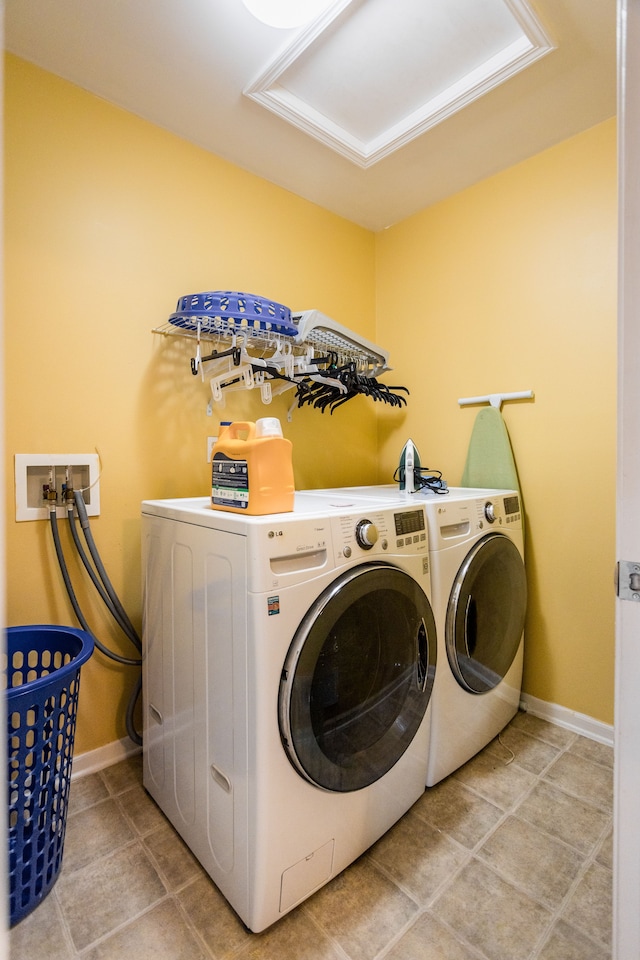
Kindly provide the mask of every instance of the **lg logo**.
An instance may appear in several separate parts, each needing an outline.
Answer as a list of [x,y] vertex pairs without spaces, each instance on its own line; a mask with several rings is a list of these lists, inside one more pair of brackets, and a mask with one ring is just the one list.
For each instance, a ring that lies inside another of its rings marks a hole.
[[268,535],[269,538],[272,539],[276,537],[282,537],[283,535],[283,530],[269,530]]

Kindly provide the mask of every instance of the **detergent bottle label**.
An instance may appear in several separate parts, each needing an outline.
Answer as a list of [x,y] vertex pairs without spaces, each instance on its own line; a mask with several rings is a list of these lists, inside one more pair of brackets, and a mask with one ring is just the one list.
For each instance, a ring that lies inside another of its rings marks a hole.
[[249,474],[247,461],[231,459],[222,454],[215,454],[212,463],[212,504],[246,510],[249,504]]

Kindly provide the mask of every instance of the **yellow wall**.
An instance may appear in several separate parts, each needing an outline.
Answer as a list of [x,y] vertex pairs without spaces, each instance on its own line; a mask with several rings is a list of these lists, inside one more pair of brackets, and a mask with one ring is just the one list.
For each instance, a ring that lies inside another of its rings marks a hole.
[[[139,511],[141,499],[207,493],[206,435],[216,434],[219,419],[279,416],[293,445],[297,487],[389,481],[406,437],[413,436],[427,465],[441,469],[451,484],[459,483],[475,410],[458,408],[457,397],[533,387],[536,400],[504,406],[526,500],[530,605],[524,690],[537,697],[612,723],[613,698],[616,187],[614,122],[603,124],[375,236],[9,55],[6,74],[5,251],[7,601],[9,622],[72,622],[45,522],[14,523],[13,455],[18,452],[100,452],[102,513],[91,526],[107,568],[135,623],[140,617]],[[207,416],[208,387],[190,374],[191,343],[150,333],[167,319],[179,295],[207,289],[246,289],[302,309],[315,307],[389,349],[394,372],[384,379],[412,389],[406,411],[354,400],[331,417],[304,408],[285,421],[291,394],[265,408],[254,394],[231,394],[224,409]],[[133,677],[96,654],[84,669],[76,750],[82,753],[125,735],[120,713]],[[126,650],[89,591],[80,587],[79,596],[101,638]]]
[[[207,495],[206,436],[216,434],[219,420],[278,415],[294,445],[295,476],[298,487],[375,481],[376,423],[372,405],[359,398],[331,417],[306,408],[294,412],[292,424],[285,421],[292,394],[264,406],[255,394],[232,394],[225,409],[207,417],[208,386],[190,374],[191,342],[150,332],[168,318],[181,294],[213,289],[248,290],[301,309],[316,308],[374,340],[374,235],[227,163],[10,55],[6,64],[5,146],[6,406],[7,623],[74,622],[56,566],[47,522],[15,522],[13,459],[15,453],[88,453],[98,449],[101,459],[101,515],[91,526],[110,576],[134,622],[140,624],[139,513],[142,498]],[[82,753],[124,736],[123,722],[114,718],[134,677],[96,654],[83,670],[76,750]],[[90,623],[115,648],[126,649],[83,584],[81,569],[73,575]]]
[[427,210],[377,235],[377,339],[390,350],[394,368],[412,392],[406,415],[384,411],[379,422],[380,480],[389,481],[405,439],[414,438],[424,465],[440,469],[451,485],[459,484],[477,407],[458,407],[457,398],[532,389],[536,400],[507,403],[502,407],[516,457],[525,504],[527,525],[526,556],[530,596],[526,634],[524,690],[532,696],[613,723],[615,439],[616,405],[616,261],[617,221],[615,120],[608,121]]

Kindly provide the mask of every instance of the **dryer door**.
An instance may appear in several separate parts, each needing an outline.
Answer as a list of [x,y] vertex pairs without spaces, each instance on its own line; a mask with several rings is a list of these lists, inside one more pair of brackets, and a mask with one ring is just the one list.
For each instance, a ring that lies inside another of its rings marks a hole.
[[313,604],[298,628],[286,658],[280,686],[279,717],[281,736],[290,761],[305,778],[322,788],[338,793],[361,789],[382,777],[403,755],[420,727],[431,696],[436,664],[436,636],[434,616],[427,597],[413,578],[393,566],[377,563],[358,566],[335,580]]
[[471,693],[480,694],[491,690],[501,682],[515,658],[523,634],[527,597],[527,591],[524,565],[520,554],[512,539],[496,532],[479,540],[467,556],[456,576],[449,600],[445,628],[446,649],[451,668],[459,684]]

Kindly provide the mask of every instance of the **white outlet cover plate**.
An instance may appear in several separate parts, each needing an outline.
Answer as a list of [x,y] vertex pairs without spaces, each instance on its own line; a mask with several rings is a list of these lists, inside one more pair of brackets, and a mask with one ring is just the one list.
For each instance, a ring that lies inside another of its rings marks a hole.
[[[87,516],[98,516],[100,512],[100,495],[99,482],[100,470],[98,453],[91,454],[15,454],[16,521],[37,520],[49,520],[49,510],[46,506],[32,507],[28,506],[27,487],[27,468],[32,467],[60,467],[89,466],[90,503],[87,504]],[[64,504],[58,504],[56,510],[57,518],[66,518],[67,510]]]

